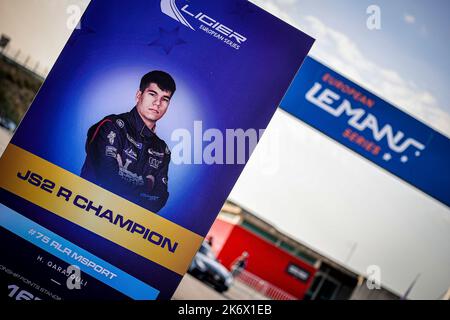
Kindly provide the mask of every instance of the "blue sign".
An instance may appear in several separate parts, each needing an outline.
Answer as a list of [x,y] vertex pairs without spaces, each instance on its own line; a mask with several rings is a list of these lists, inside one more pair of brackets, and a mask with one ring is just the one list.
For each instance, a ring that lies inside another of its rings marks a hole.
[[[72,299],[78,298],[141,299],[170,299],[177,287],[239,176],[258,139],[257,135],[266,127],[314,42],[312,38],[245,0],[158,0],[103,1],[92,0],[82,18],[79,27],[74,31],[0,160],[0,237],[3,247],[0,263],[8,272],[0,271],[0,275],[27,292],[28,297]],[[67,267],[85,261],[89,266],[80,265],[85,285],[79,290],[66,289]],[[10,274],[16,274],[31,281],[39,282],[42,290],[20,282]],[[51,239],[50,247],[28,236],[29,232]],[[24,216],[18,227],[13,216]],[[117,278],[104,279],[113,271]],[[36,269],[27,267],[38,260]],[[252,148],[246,134],[252,134]]]
[[308,56],[281,104],[281,108],[301,120],[357,153],[445,204],[450,206],[450,139],[436,131],[404,112],[313,59]]

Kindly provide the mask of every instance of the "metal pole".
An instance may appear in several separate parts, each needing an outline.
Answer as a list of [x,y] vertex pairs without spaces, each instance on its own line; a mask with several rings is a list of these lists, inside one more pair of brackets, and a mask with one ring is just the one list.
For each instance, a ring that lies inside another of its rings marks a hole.
[[349,264],[348,263],[350,259],[354,253],[356,249],[358,244],[356,243],[358,242],[354,242],[351,249],[350,250],[349,254],[346,259],[345,262],[345,264]]
[[311,298],[311,300],[315,300],[318,294],[326,279],[329,273],[329,269],[328,267],[326,271],[323,275],[322,273],[322,278],[315,291]]

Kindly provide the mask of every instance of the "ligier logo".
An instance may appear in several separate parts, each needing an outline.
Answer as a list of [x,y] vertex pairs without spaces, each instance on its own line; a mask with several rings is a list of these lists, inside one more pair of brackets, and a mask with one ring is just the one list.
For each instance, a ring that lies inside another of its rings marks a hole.
[[161,3],[161,8],[162,12],[169,16],[178,21],[187,27],[193,30],[195,30],[183,16],[178,9],[175,3],[175,0],[162,0]]
[[186,4],[179,10],[176,4],[176,0],[161,0],[161,8],[162,12],[169,16],[190,29],[195,30],[186,18],[188,16],[190,20],[194,19],[201,23],[199,29],[203,31],[233,48],[239,50],[242,44],[247,41],[247,38],[224,24],[202,12],[195,11]]

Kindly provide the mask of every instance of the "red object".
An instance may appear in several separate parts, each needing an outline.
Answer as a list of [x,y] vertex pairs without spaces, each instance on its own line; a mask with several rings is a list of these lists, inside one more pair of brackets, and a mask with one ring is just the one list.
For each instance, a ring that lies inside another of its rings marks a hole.
[[90,145],[93,142],[99,131],[102,125],[106,123],[107,122],[113,122],[109,119],[106,119],[102,121],[97,127],[89,143]]
[[[217,218],[207,236],[208,237],[213,236],[213,249],[221,263],[229,269],[231,269],[232,262],[245,251],[249,253],[248,263],[246,270],[252,273],[297,298],[302,299],[307,291],[315,275],[316,268],[299,258],[278,247],[273,243],[242,227]],[[309,276],[305,282],[289,274],[286,270],[291,263],[308,272]]]

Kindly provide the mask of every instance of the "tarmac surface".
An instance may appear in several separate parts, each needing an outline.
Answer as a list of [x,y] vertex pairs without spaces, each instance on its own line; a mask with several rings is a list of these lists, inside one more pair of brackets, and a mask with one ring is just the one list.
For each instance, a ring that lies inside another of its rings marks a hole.
[[229,290],[221,294],[211,287],[188,274],[186,274],[183,278],[172,298],[174,300],[267,300],[267,298],[239,281],[235,280]]

